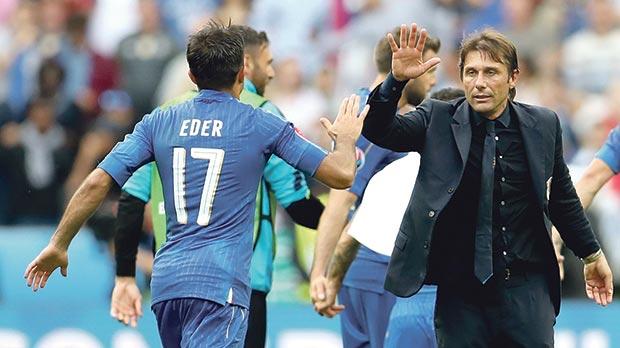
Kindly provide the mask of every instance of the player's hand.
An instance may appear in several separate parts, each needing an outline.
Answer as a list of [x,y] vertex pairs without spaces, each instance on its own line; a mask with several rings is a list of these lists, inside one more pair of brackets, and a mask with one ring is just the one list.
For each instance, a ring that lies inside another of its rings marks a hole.
[[413,23],[407,36],[407,26],[403,24],[400,31],[400,45],[397,44],[391,32],[387,36],[388,41],[392,51],[392,74],[398,81],[403,81],[416,78],[422,75],[435,66],[440,63],[440,58],[434,57],[425,62],[423,59],[423,53],[425,44],[428,34],[426,30],[422,28],[420,31],[419,38],[416,40],[418,29],[416,23]]
[[338,115],[333,124],[327,118],[321,118],[320,121],[322,125],[326,130],[331,139],[336,142],[339,137],[344,137],[352,140],[355,142],[360,136],[362,129],[364,120],[369,110],[369,105],[366,105],[360,113],[360,97],[356,95],[351,95],[350,97],[344,98],[340,106]]
[[598,304],[604,306],[612,302],[613,296],[613,276],[604,254],[600,254],[602,255],[595,261],[584,265],[585,290],[588,298],[593,299]]
[[141,294],[134,277],[118,277],[117,275],[115,282],[115,286],[112,293],[110,313],[111,316],[126,325],[131,325],[131,327],[136,327],[138,319],[143,315],[142,310]]
[[311,276],[310,283],[310,296],[313,304],[317,302],[324,301],[326,297],[327,287],[327,278],[322,275],[317,276]]
[[323,301],[318,301],[314,303],[314,307],[316,312],[320,315],[332,318],[341,312],[345,309],[345,305],[336,304],[336,297],[341,285],[340,282],[335,281],[330,279],[327,283],[325,298]]
[[50,275],[54,272],[55,269],[60,267],[61,274],[65,277],[67,276],[68,259],[67,250],[50,243],[40,253],[27,267],[23,277],[27,279],[27,285],[36,291],[40,288],[44,288]]

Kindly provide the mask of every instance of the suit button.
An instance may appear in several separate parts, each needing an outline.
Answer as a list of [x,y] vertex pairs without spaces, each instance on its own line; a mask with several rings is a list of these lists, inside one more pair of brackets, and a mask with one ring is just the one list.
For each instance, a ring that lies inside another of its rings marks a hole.
[[453,187],[449,187],[451,188],[448,188],[447,192],[449,193],[453,193],[454,192],[454,188]]
[[429,243],[428,245],[428,241],[425,241],[423,245],[424,250],[425,249],[428,249]]
[[435,216],[435,211],[431,210],[432,211],[429,211],[428,215],[431,219],[432,218]]

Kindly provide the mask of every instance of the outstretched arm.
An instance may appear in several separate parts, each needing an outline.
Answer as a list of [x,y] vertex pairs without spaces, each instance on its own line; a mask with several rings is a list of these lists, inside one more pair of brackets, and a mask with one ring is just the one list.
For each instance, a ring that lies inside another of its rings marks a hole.
[[60,267],[62,276],[67,276],[67,269],[68,263],[67,250],[72,240],[86,220],[93,214],[108,193],[113,181],[111,176],[101,169],[97,168],[88,176],[70,200],[69,204],[59,224],[48,245],[28,266],[24,274],[27,281],[28,286],[32,286],[34,291],[45,286],[48,278],[56,268]]

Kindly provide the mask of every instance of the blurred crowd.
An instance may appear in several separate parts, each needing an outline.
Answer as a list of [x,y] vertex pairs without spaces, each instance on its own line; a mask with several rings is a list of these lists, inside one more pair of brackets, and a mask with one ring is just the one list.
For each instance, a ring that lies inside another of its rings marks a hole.
[[[487,26],[498,28],[515,42],[520,56],[520,76],[516,100],[549,107],[558,113],[563,124],[565,154],[575,178],[590,161],[620,117],[620,0],[248,0],[1,0],[0,6],[0,187],[0,224],[19,224],[56,223],[67,200],[98,162],[142,117],[156,106],[192,88],[187,73],[184,48],[187,35],[213,18],[225,23],[247,24],[268,34],[275,61],[276,77],[265,93],[310,139],[320,140],[319,116],[333,117],[339,99],[372,82],[375,73],[372,54],[375,43],[397,24],[417,22],[442,41],[437,88],[460,85],[456,51],[463,35]],[[620,273],[620,181],[614,180],[598,198],[589,214],[616,274]],[[113,194],[89,223],[100,239],[110,239],[116,206]],[[581,292],[581,276],[575,275],[575,291]],[[570,289],[570,273],[566,285]]]

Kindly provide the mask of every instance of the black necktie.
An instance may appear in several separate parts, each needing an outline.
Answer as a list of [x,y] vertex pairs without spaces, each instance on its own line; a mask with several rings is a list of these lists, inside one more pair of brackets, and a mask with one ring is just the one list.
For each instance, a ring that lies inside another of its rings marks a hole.
[[481,183],[475,240],[474,273],[481,283],[485,284],[493,274],[492,245],[492,211],[493,197],[494,175],[496,146],[495,133],[495,122],[490,120],[486,120],[486,134],[485,138],[482,158]]

